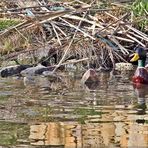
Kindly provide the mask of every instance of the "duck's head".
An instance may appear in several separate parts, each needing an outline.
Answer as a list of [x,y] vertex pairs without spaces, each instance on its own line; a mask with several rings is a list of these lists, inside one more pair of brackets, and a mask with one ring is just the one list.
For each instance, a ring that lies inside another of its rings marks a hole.
[[146,53],[145,49],[141,47],[137,47],[135,50],[135,52],[133,58],[129,61],[131,62],[135,62],[139,60],[142,60],[144,63],[146,60]]

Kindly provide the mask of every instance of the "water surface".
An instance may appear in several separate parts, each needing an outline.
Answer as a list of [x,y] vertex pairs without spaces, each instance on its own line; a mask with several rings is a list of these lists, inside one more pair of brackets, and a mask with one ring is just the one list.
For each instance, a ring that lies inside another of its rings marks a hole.
[[35,77],[32,81],[24,82],[23,78],[12,77],[10,78],[1,78],[0,81],[0,146],[5,147],[22,147],[36,148],[45,147],[68,148],[113,147],[148,147],[148,94],[147,89],[134,89],[129,77],[127,75],[113,76],[109,73],[100,73],[99,76],[100,81],[99,85],[85,86],[80,81],[82,74],[77,73],[61,73],[62,77],[62,82],[49,82],[48,78],[40,77]]

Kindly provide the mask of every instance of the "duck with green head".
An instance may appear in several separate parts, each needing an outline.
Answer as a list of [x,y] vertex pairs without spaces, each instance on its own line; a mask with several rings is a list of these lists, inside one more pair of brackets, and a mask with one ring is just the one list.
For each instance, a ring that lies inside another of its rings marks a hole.
[[140,47],[137,47],[135,53],[134,52],[134,57],[129,61],[134,62],[138,61],[138,66],[132,79],[133,83],[138,84],[148,84],[148,68],[145,67],[146,59],[146,50],[145,52],[144,48]]

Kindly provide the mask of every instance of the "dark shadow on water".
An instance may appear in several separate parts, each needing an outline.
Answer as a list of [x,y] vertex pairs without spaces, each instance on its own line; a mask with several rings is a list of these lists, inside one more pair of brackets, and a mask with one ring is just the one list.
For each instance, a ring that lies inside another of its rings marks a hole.
[[96,90],[99,86],[99,82],[87,82],[89,83],[85,83],[86,90],[87,89],[91,91]]

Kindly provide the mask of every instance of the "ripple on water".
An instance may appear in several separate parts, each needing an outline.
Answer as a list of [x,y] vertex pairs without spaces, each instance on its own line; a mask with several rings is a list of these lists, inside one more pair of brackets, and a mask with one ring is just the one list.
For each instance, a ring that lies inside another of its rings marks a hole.
[[[8,78],[4,79],[0,79],[0,135],[3,139],[0,138],[0,145],[6,146],[39,147],[44,145],[48,146],[67,147],[90,147],[97,147],[98,145],[103,147],[107,146],[111,147],[128,147],[143,146],[148,147],[148,103],[148,93],[141,94],[142,91],[136,90],[136,92],[128,79],[123,79],[123,77],[110,79],[109,74],[100,74],[101,83],[93,91],[92,87],[88,87],[81,85],[80,76],[73,76],[64,74],[62,83],[60,82],[50,82],[45,78],[36,78],[32,86],[28,83],[24,84],[23,78],[17,79]],[[133,139],[141,139],[136,141]]]

